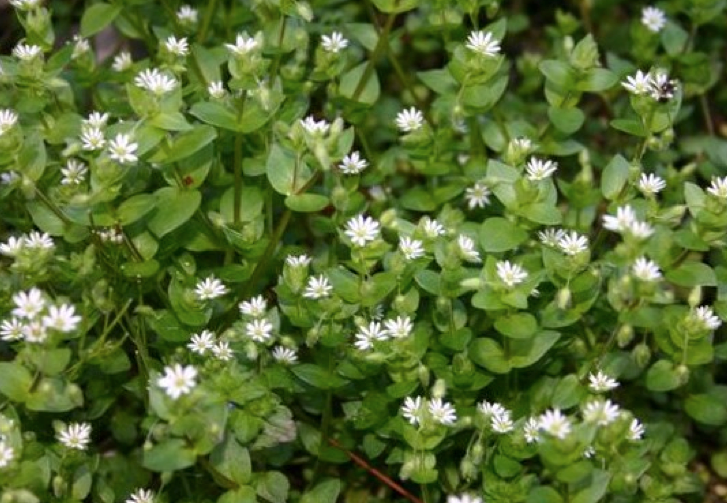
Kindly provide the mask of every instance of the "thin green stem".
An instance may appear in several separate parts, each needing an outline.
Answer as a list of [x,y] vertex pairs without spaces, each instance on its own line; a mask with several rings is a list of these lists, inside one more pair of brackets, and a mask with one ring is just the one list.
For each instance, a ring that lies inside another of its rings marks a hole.
[[388,17],[383,30],[379,35],[377,44],[369,58],[368,62],[352,96],[352,101],[358,101],[358,99],[362,93],[368,81],[371,77],[375,69],[375,64],[384,50],[385,52],[388,42],[388,37],[396,18],[396,14],[392,13]]
[[708,133],[711,137],[715,135],[714,125],[713,121],[707,100],[706,94],[702,94],[699,98],[701,110]]
[[58,206],[49,198],[35,185],[35,193],[44,205],[56,215],[65,224],[69,224],[70,221]]
[[212,19],[217,9],[218,0],[211,0],[207,7],[205,11],[205,15],[197,39],[200,44],[203,44],[206,40],[209,29],[210,28]]
[[242,188],[242,156],[243,134],[237,134],[235,138],[234,147],[234,164],[233,168],[234,176],[234,195],[233,222],[236,228],[239,225],[241,216],[240,212]]
[[282,51],[281,49],[285,35],[286,27],[286,18],[284,15],[281,19],[281,24],[278,35],[278,52],[271,66],[270,75],[270,86],[272,87],[274,84],[282,58]]

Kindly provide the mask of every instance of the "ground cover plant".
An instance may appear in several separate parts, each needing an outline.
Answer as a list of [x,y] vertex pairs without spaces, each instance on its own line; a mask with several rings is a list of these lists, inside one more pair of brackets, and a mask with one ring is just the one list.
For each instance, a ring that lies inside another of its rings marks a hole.
[[723,322],[727,317],[727,133],[724,76],[726,0],[499,2],[494,0],[232,1],[123,0],[91,1],[10,0],[0,7],[0,369],[0,502],[220,502],[668,503],[704,501],[719,476],[727,477],[727,395]]

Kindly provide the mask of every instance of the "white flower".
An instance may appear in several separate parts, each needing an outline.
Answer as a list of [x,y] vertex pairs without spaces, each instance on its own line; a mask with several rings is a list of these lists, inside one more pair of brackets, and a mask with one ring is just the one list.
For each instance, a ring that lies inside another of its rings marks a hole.
[[162,73],[156,68],[146,69],[138,73],[134,80],[135,85],[140,88],[145,89],[159,96],[174,90],[178,84],[178,82],[174,77],[170,77]]
[[218,279],[213,276],[211,276],[197,283],[195,290],[197,297],[201,300],[209,300],[217,298],[226,294],[228,291],[227,287]]
[[361,247],[365,246],[368,242],[376,240],[379,236],[380,231],[378,222],[370,217],[359,214],[359,215],[349,220],[346,225],[346,229],[344,233],[352,242],[356,246]]
[[[692,314],[703,327],[708,330],[715,330],[721,326],[722,322],[718,317],[714,315],[713,310],[708,306],[700,306],[695,309]],[[13,314],[17,315],[14,310]]]
[[84,128],[81,136],[82,146],[84,150],[94,151],[95,150],[99,150],[103,148],[106,142],[105,137],[103,131],[99,128]]
[[71,58],[76,59],[83,55],[87,53],[91,50],[90,44],[88,40],[77,35],[73,37],[75,43]]
[[642,9],[641,22],[647,29],[655,33],[657,33],[663,29],[666,24],[666,17],[664,11],[658,8],[651,6],[647,6]]
[[583,416],[585,421],[590,423],[594,423],[600,426],[605,426],[616,420],[620,414],[620,407],[609,400],[602,401],[600,400],[593,400],[586,405],[583,412]]
[[410,424],[415,425],[419,424],[421,421],[422,407],[423,403],[421,395],[415,398],[407,397],[404,403],[401,408],[403,417],[407,419]]
[[469,262],[477,263],[481,262],[479,252],[475,248],[475,244],[473,240],[467,236],[463,235],[459,235],[457,243],[460,251],[464,259]]
[[540,431],[540,422],[539,418],[530,417],[526,422],[523,427],[523,432],[526,443],[530,444],[539,442],[540,440],[539,429]]
[[[6,172],[0,173],[0,182],[4,185],[8,185],[12,184],[17,181],[21,178],[19,173],[11,170]],[[0,137],[2,134],[0,132]]]
[[571,430],[571,425],[569,419],[561,413],[560,409],[553,409],[547,411],[539,417],[539,425],[540,429],[560,439],[563,439],[567,437]]
[[133,65],[133,60],[130,53],[127,51],[122,51],[115,56],[113,60],[112,67],[113,70],[119,73],[123,72],[128,69]]
[[151,490],[141,489],[137,489],[134,493],[130,494],[128,498],[125,503],[154,503],[154,496]]
[[9,0],[10,5],[21,11],[29,11],[34,9],[40,6],[41,0]]
[[398,128],[403,132],[412,132],[420,129],[423,125],[424,121],[422,113],[414,107],[412,107],[407,110],[406,109],[398,113],[395,121]]
[[496,40],[495,40],[491,32],[476,31],[472,31],[468,37],[466,47],[471,50],[485,56],[490,57],[496,56],[501,51],[500,43]]
[[589,459],[593,457],[596,453],[595,448],[592,446],[588,446],[583,453],[583,457],[587,459]]
[[661,279],[662,275],[658,266],[656,263],[642,256],[642,257],[637,258],[632,267],[633,274],[640,280],[646,282],[653,282]]
[[619,382],[599,370],[596,374],[589,374],[589,386],[591,390],[597,393],[602,392],[609,391],[619,386]]
[[474,496],[467,494],[462,494],[458,496],[454,495],[448,495],[446,503],[483,503],[483,501],[480,497]]
[[669,78],[668,74],[662,71],[656,72],[652,79],[650,86],[650,96],[655,100],[661,102],[667,101],[673,98],[675,93],[678,88],[678,81]]
[[235,44],[225,44],[226,47],[234,54],[238,56],[243,56],[258,47],[257,39],[250,37],[246,37],[242,34],[237,34]]
[[212,347],[212,351],[216,358],[222,361],[230,361],[233,357],[234,351],[229,347],[229,343],[226,341],[219,341]]
[[0,440],[0,468],[3,468],[9,465],[15,457],[15,453],[13,448],[6,444],[5,440]]
[[513,149],[522,150],[520,151],[526,152],[530,150],[533,146],[532,140],[527,137],[519,137],[511,140],[510,143]]
[[339,167],[342,172],[346,174],[351,175],[357,174],[361,172],[368,166],[368,162],[363,158],[361,158],[358,151],[355,151],[344,157]]
[[389,319],[384,322],[388,335],[394,338],[404,338],[409,336],[414,328],[410,317],[406,316],[397,316],[397,319]]
[[711,184],[709,188],[707,188],[707,192],[718,198],[727,200],[727,176],[722,178],[712,178]]
[[321,44],[324,49],[328,52],[337,53],[348,46],[348,40],[344,38],[340,32],[334,32],[329,36],[324,34],[321,39]]
[[538,232],[538,237],[542,244],[551,247],[559,247],[560,241],[564,238],[566,234],[564,230],[559,228],[549,228]]
[[563,252],[569,255],[575,255],[588,250],[588,238],[584,236],[580,236],[577,232],[573,231],[565,234],[558,242],[558,245]]
[[32,320],[45,308],[46,304],[41,291],[33,286],[29,291],[16,293],[12,299],[15,305],[12,314],[18,318]]
[[489,197],[491,192],[487,186],[483,181],[477,181],[472,187],[468,187],[465,191],[465,199],[470,210],[478,207],[483,208],[490,203]]
[[7,131],[11,129],[17,123],[18,119],[18,115],[13,110],[9,109],[0,109],[0,137]]
[[192,24],[197,23],[198,17],[198,13],[197,9],[195,9],[188,5],[182,5],[179,9],[176,14],[179,21],[183,23],[188,23]]
[[13,341],[22,339],[24,336],[24,331],[25,325],[17,318],[14,317],[9,320],[3,320],[0,326],[0,338],[5,341]]
[[31,321],[22,328],[23,336],[24,340],[29,343],[40,344],[46,341],[47,337],[47,330],[45,325],[39,320]]
[[61,173],[63,177],[61,181],[61,185],[78,185],[84,182],[88,169],[85,164],[74,159],[69,159],[66,165],[66,167],[61,169]]
[[358,349],[364,351],[372,348],[375,341],[380,341],[387,340],[388,336],[387,331],[383,329],[380,322],[372,321],[367,325],[359,327],[359,331],[354,335],[356,340],[354,344]]
[[641,240],[645,239],[649,237],[654,233],[654,228],[647,223],[639,221],[634,221],[630,226],[627,231],[635,238]]
[[209,84],[208,88],[208,92],[211,97],[218,99],[220,99],[224,97],[226,93],[223,83],[220,81],[214,81]]
[[0,254],[8,256],[16,256],[23,248],[25,244],[25,237],[16,238],[11,236],[6,243],[0,244]]
[[257,296],[250,299],[250,300],[241,302],[238,306],[241,314],[255,318],[259,318],[264,316],[266,312],[267,308],[267,301],[260,295]]
[[641,440],[645,432],[645,426],[639,422],[638,419],[633,419],[629,427],[629,431],[627,437],[628,440],[635,441]]
[[167,51],[178,56],[186,56],[189,52],[189,48],[188,43],[186,38],[182,37],[178,39],[174,36],[169,36],[164,43],[164,45]]
[[187,346],[192,352],[203,355],[214,347],[215,341],[215,334],[208,330],[204,330],[198,334],[193,334]]
[[298,359],[297,353],[295,349],[293,349],[281,346],[276,346],[272,351],[272,357],[277,361],[283,364],[291,365],[297,363]]
[[505,414],[492,416],[491,421],[491,426],[494,432],[502,434],[508,433],[514,429],[514,425],[509,413]]
[[[666,186],[666,182],[661,177],[651,174],[642,173],[639,179],[638,185],[638,189],[646,196],[652,196],[658,193],[663,190]],[[727,198],[727,192],[726,195]]]
[[616,232],[622,232],[628,230],[635,221],[637,221],[635,212],[630,205],[628,205],[617,208],[616,216],[610,215],[604,215],[602,218],[604,228]]
[[623,87],[631,93],[637,95],[641,95],[650,93],[653,80],[649,73],[645,73],[640,70],[638,70],[635,76],[628,76],[626,81],[621,83]]
[[43,323],[45,327],[67,333],[75,331],[82,318],[81,316],[76,315],[74,306],[67,304],[62,304],[60,307],[50,306],[48,310],[48,314],[43,318]]
[[189,394],[196,385],[197,369],[193,366],[189,365],[184,367],[178,363],[173,366],[168,366],[164,368],[165,375],[161,377],[157,380],[157,385],[164,390],[167,395],[175,401],[182,395]]
[[58,432],[58,441],[66,447],[70,449],[85,450],[90,442],[91,425],[87,423],[71,423]]
[[477,406],[478,411],[486,418],[491,418],[497,416],[508,415],[509,411],[498,402],[489,402],[485,400],[480,403]]
[[510,261],[498,261],[496,265],[497,275],[503,283],[509,287],[512,287],[526,280],[529,274],[520,265],[511,263]]
[[102,128],[106,126],[109,118],[109,113],[102,113],[95,111],[90,113],[87,119],[82,120],[82,126],[85,128]]
[[55,245],[51,237],[46,233],[41,233],[37,231],[31,231],[28,235],[24,236],[24,247],[39,250],[43,249],[48,250],[54,248]]
[[437,220],[424,216],[420,222],[420,225],[422,225],[424,233],[429,239],[434,239],[445,234],[445,229]]
[[534,181],[544,180],[552,175],[557,170],[558,166],[557,162],[549,160],[542,160],[536,157],[531,157],[526,166],[527,175],[529,180]]
[[373,320],[380,321],[383,319],[384,313],[384,307],[382,304],[378,304],[372,308],[371,312],[371,316]]
[[309,277],[306,288],[303,294],[304,297],[312,299],[318,299],[328,297],[332,291],[332,287],[329,283],[327,277],[323,275]]
[[404,256],[408,260],[414,260],[419,258],[424,255],[423,243],[419,240],[413,239],[409,237],[400,237],[399,244],[399,249]]
[[330,128],[330,124],[324,119],[317,121],[312,115],[300,120],[301,126],[310,134],[316,136],[323,136],[328,132]]
[[428,410],[434,421],[443,425],[452,425],[457,421],[456,411],[453,405],[447,402],[445,402],[440,398],[434,398],[429,401]]
[[135,153],[138,147],[138,143],[133,143],[132,138],[130,135],[118,133],[109,143],[108,149],[110,158],[122,164],[136,162],[138,159]]
[[286,257],[286,263],[291,267],[297,268],[300,267],[305,267],[309,265],[311,261],[311,258],[304,254],[298,256],[290,255]]
[[264,319],[255,319],[245,324],[245,331],[247,336],[256,342],[263,343],[269,340],[272,336],[272,332],[273,326],[268,320],[263,318]]
[[36,45],[18,43],[12,51],[13,56],[23,61],[29,61],[33,59],[42,54],[42,48]]

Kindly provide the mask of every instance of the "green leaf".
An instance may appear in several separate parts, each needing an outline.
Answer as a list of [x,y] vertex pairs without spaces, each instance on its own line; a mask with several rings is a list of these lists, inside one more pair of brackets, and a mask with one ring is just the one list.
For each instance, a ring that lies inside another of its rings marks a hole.
[[252,472],[250,456],[248,450],[240,445],[233,435],[227,435],[224,441],[216,446],[210,455],[210,461],[212,465],[216,470],[227,478],[241,485],[247,484],[250,481]]
[[328,479],[319,483],[312,489],[303,494],[300,500],[300,503],[336,503],[341,490],[341,481],[338,479]]
[[304,382],[316,388],[325,390],[340,387],[348,382],[317,365],[311,364],[299,364],[290,368],[292,373]]
[[[264,202],[262,191],[257,186],[245,186],[241,188],[240,195],[239,220],[242,222],[250,222],[262,215]],[[230,187],[223,195],[220,201],[220,212],[226,221],[230,223],[234,221],[234,197],[235,191],[234,187]]]
[[120,13],[122,9],[122,5],[112,5],[105,3],[96,3],[85,10],[81,19],[81,36],[87,38],[99,32],[111,24]]
[[225,129],[236,132],[240,132],[240,128],[237,122],[237,118],[234,111],[217,102],[196,102],[190,110],[189,113],[203,122]]
[[289,484],[287,477],[279,472],[272,471],[264,473],[261,477],[258,478],[256,489],[257,494],[266,500],[272,503],[286,503],[288,498]]
[[641,121],[633,119],[615,119],[610,122],[611,127],[620,131],[622,131],[637,137],[644,137],[648,135]]
[[341,267],[339,267],[328,271],[327,276],[336,294],[349,303],[357,303],[361,301],[359,287],[359,278],[349,271]]
[[378,35],[377,31],[371,23],[348,23],[345,25],[347,34],[348,33],[365,48],[370,51],[373,51],[378,41]]
[[592,473],[589,487],[580,491],[571,499],[571,503],[596,503],[602,499],[605,495],[611,478],[611,474],[605,470],[595,469]]
[[578,91],[593,92],[601,92],[612,88],[618,81],[618,75],[608,69],[602,68],[592,68],[579,77],[578,81],[575,87]]
[[561,379],[555,388],[552,400],[552,406],[561,409],[567,409],[578,405],[582,399],[586,396],[587,392],[580,382],[576,375],[570,374]]
[[646,376],[646,387],[651,391],[663,392],[675,389],[681,385],[682,381],[676,372],[672,362],[667,360],[659,360],[652,365],[649,369]]
[[50,377],[41,379],[40,383],[35,387],[33,392],[27,397],[26,406],[29,410],[48,412],[64,412],[83,406],[83,395],[79,388],[74,384],[70,384],[59,377]]
[[548,117],[555,127],[560,131],[567,134],[571,134],[580,129],[584,122],[585,118],[585,114],[578,108],[559,108],[551,106],[548,109]]
[[512,367],[517,368],[525,368],[537,362],[560,338],[560,332],[546,330],[538,333],[533,337],[529,339],[513,339],[510,344],[510,355],[509,362]]
[[306,163],[300,159],[296,159],[295,153],[285,149],[276,144],[271,147],[266,164],[266,171],[269,182],[278,193],[288,196],[294,194],[308,182],[313,175],[310,169]]
[[182,113],[176,112],[163,112],[151,117],[150,124],[160,129],[167,131],[188,131],[192,129],[192,127]]
[[522,215],[533,222],[545,225],[559,225],[562,221],[562,215],[558,208],[550,204],[542,203],[529,204],[521,210]]
[[183,132],[176,137],[168,149],[161,149],[149,160],[152,162],[158,162],[173,163],[191,156],[196,153],[216,139],[217,133],[215,129],[206,125],[197,125],[192,130]]
[[367,61],[346,72],[341,79],[339,90],[342,96],[355,101],[369,105],[373,105],[378,99],[380,95],[380,85],[378,77],[375,70],[370,73],[367,77],[366,83],[358,96],[354,96],[369,64]]
[[419,4],[421,0],[373,0],[374,3],[379,11],[391,14],[395,14],[405,12],[416,8]]
[[447,68],[444,68],[418,72],[417,77],[429,88],[438,94],[452,94],[456,89],[457,83]]
[[13,401],[21,403],[26,400],[33,381],[32,373],[19,363],[13,362],[0,362],[0,393]]
[[330,204],[329,198],[323,195],[317,194],[307,194],[292,195],[285,198],[285,206],[296,212],[308,213],[321,211]]
[[147,450],[143,450],[142,459],[142,465],[148,469],[157,472],[171,472],[193,466],[196,460],[196,456],[193,450],[186,447],[185,441],[181,439],[172,438],[167,439]]
[[157,203],[157,198],[151,194],[139,194],[134,196],[133,196],[121,203],[116,213],[119,222],[123,227],[137,221],[143,217],[153,209]]
[[257,495],[254,489],[249,486],[243,486],[233,490],[226,492],[218,498],[217,503],[258,503]]
[[707,265],[701,262],[691,261],[687,261],[682,264],[676,269],[667,272],[666,277],[667,280],[679,286],[687,287],[702,286],[717,286],[717,280],[714,271]]
[[549,486],[540,486],[532,489],[528,494],[526,503],[563,503],[563,499],[556,490]]
[[507,337],[520,339],[532,337],[536,332],[538,328],[538,323],[534,316],[528,313],[514,313],[495,320],[494,326],[496,330]]
[[714,426],[720,426],[727,423],[727,404],[725,404],[723,398],[707,394],[697,394],[688,396],[684,403],[685,410],[692,418],[701,423]]
[[498,342],[492,339],[486,338],[477,338],[470,344],[468,353],[473,362],[490,371],[497,374],[503,374],[507,373],[511,370],[511,366],[507,360],[504,351]]
[[628,161],[622,155],[616,154],[604,169],[601,179],[601,190],[605,198],[609,200],[614,200],[620,193],[628,180],[630,168]]
[[661,41],[664,48],[669,56],[677,56],[683,53],[685,44],[686,44],[689,38],[689,34],[676,23],[669,20],[660,34]]
[[201,202],[201,193],[196,190],[185,191],[174,187],[163,187],[155,192],[157,203],[155,212],[148,224],[148,229],[156,236],[160,238],[179,227],[189,220],[197,210]]
[[555,60],[543,60],[538,66],[540,70],[547,79],[558,87],[565,89],[568,89],[573,84],[574,74],[572,68],[566,62]]
[[493,253],[497,253],[511,250],[517,247],[528,239],[528,235],[526,231],[508,220],[500,217],[495,217],[485,220],[480,228],[479,235],[480,244],[486,252]]

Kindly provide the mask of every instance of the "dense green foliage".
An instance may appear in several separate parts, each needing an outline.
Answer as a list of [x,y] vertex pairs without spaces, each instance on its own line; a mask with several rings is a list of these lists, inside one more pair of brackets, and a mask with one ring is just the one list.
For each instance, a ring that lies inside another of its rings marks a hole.
[[43,1],[11,0],[3,12],[7,51],[0,58],[0,497],[1,502],[290,502],[609,503],[702,501],[708,488],[697,466],[727,477],[727,388],[723,366],[727,353],[722,320],[727,319],[727,127],[723,61],[727,39],[726,0],[664,0],[655,5],[617,0],[580,0],[554,7],[547,2],[498,2],[494,0],[209,0],[183,5],[177,0]]

